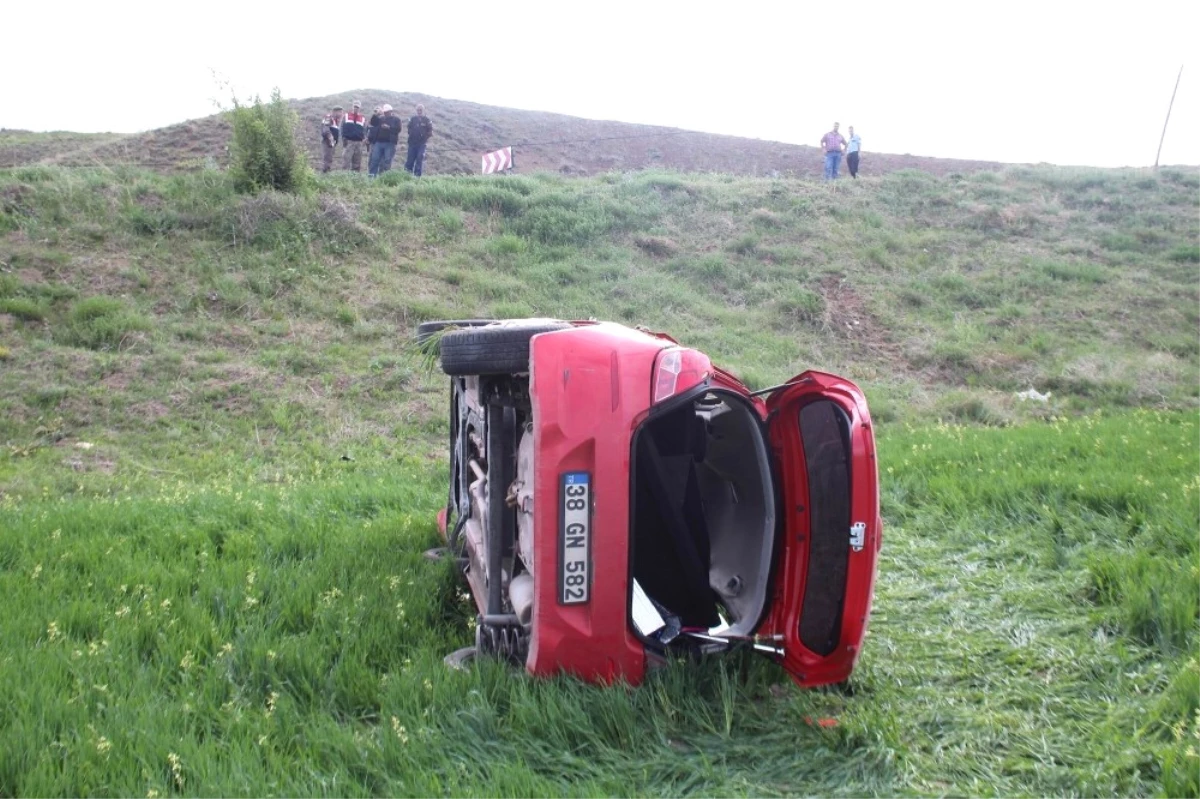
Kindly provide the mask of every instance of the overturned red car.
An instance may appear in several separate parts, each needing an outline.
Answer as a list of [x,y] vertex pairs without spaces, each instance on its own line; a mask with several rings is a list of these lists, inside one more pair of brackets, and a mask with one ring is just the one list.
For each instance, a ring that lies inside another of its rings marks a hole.
[[450,551],[459,558],[478,609],[475,653],[512,659],[539,677],[564,672],[592,681],[640,683],[649,667],[674,653],[704,653],[749,646],[775,659],[804,687],[843,682],[854,668],[866,630],[882,537],[874,434],[865,396],[850,380],[811,370],[771,388],[754,392],[703,354],[661,334],[607,322],[527,319],[429,322],[418,328],[418,340],[437,345],[442,369],[450,378],[450,491],[438,523]]

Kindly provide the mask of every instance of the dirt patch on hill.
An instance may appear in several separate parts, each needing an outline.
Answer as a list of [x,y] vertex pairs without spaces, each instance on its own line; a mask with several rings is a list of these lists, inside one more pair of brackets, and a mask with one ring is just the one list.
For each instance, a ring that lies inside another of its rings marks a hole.
[[852,351],[861,356],[895,364],[906,362],[903,349],[880,321],[871,311],[862,297],[845,277],[828,274],[821,282],[819,292],[823,300],[821,326],[830,334],[850,341]]

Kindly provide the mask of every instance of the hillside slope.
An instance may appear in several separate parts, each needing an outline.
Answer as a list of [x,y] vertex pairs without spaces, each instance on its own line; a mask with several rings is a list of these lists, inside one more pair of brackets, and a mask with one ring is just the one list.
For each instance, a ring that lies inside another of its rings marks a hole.
[[[823,163],[818,148],[645,125],[590,120],[558,114],[497,107],[413,93],[363,89],[330,96],[289,101],[302,118],[313,165],[319,164],[318,121],[335,103],[348,108],[353,98],[361,99],[366,109],[385,103],[393,105],[406,123],[417,103],[423,103],[435,125],[435,137],[428,148],[427,169],[428,174],[474,174],[479,172],[481,153],[513,145],[517,173],[547,171],[570,175],[588,175],[614,170],[658,168],[743,175],[786,175],[820,177]],[[104,134],[105,139],[81,140],[78,148],[30,145],[41,137],[63,136],[0,130],[0,167],[35,163],[80,166],[135,165],[167,171],[198,168],[208,163],[225,164],[230,126],[219,114],[136,135]],[[872,176],[912,168],[939,175],[1001,169],[1001,163],[932,158],[870,152],[863,156],[863,173]]]
[[761,387],[813,367],[843,372],[865,383],[880,419],[960,418],[999,423],[1031,410],[1012,395],[1032,387],[1055,396],[1047,412],[1141,405],[1195,407],[1200,381],[1196,174],[1024,169],[942,178],[911,171],[839,184],[650,172],[576,180],[546,175],[502,180],[479,177],[412,179],[401,171],[367,186],[346,174],[324,178],[314,196],[236,196],[221,171],[164,177],[143,171],[30,168],[0,172],[0,332],[5,349],[0,384],[0,442],[27,443],[54,418],[74,435],[131,435],[219,418],[256,432],[233,445],[280,446],[280,456],[302,444],[352,446],[384,433],[400,418],[438,407],[441,391],[428,396],[403,348],[421,319],[533,315],[610,318],[671,331]]
[[[1200,350],[1200,175],[1195,170],[1115,171],[1022,168],[939,177],[910,169],[851,183],[638,170],[585,177],[321,176],[313,194],[239,196],[220,170],[164,175],[142,169],[32,166],[0,171],[0,590],[7,602],[0,647],[0,795],[809,795],[1196,796],[1200,790],[1200,665],[1197,661]],[[814,367],[844,373],[864,386],[875,418],[885,533],[871,629],[848,691],[799,691],[770,659],[752,653],[670,664],[637,690],[531,678],[496,662],[451,672],[441,658],[472,640],[474,613],[447,560],[426,559],[446,496],[447,379],[410,344],[415,326],[425,319],[532,315],[613,319],[667,331],[760,388]],[[1019,400],[1030,387],[1050,397]]]

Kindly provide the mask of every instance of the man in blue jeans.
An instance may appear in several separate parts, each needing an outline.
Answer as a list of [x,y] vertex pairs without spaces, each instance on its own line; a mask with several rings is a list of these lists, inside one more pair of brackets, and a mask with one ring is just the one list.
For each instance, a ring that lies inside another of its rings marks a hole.
[[832,180],[837,178],[842,152],[846,145],[846,141],[839,132],[839,123],[835,122],[832,130],[823,136],[820,143],[824,150],[825,154],[824,176],[825,180]]
[[381,107],[381,115],[378,119],[378,124],[372,126],[370,132],[370,141],[371,145],[368,169],[369,177],[376,177],[380,174],[389,170],[394,157],[402,124],[400,118],[394,115],[392,106],[386,104]]

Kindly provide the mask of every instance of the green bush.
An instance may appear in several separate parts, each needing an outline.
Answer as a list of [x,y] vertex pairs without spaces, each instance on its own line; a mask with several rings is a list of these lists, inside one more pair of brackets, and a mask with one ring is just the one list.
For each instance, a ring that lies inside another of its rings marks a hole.
[[225,206],[217,217],[219,226],[236,243],[248,243],[264,250],[284,256],[286,260],[308,260],[313,244],[319,244],[331,252],[346,252],[373,238],[375,231],[358,222],[358,207],[325,193],[315,196],[299,197],[267,190]]
[[146,208],[139,205],[134,205],[127,211],[127,219],[134,232],[140,235],[164,235],[179,226],[179,221],[177,215],[168,210]]
[[1109,233],[1102,236],[1100,243],[1102,247],[1110,251],[1123,252],[1133,252],[1140,251],[1143,247],[1142,243],[1134,236],[1124,233]]
[[382,186],[393,187],[401,184],[412,179],[406,171],[400,170],[391,170],[383,173],[378,178],[378,185]]
[[464,220],[461,214],[453,209],[444,209],[437,215],[437,222],[443,234],[452,237],[462,233],[465,228]]
[[751,233],[747,233],[736,239],[726,243],[725,248],[726,251],[748,256],[753,255],[757,252],[760,242],[759,237]]
[[612,219],[602,209],[587,207],[578,209],[550,203],[530,210],[513,225],[515,232],[544,244],[583,246],[608,232],[612,226]]
[[1193,244],[1181,244],[1174,248],[1167,256],[1171,260],[1177,262],[1185,262],[1196,263],[1200,262],[1200,246]]
[[68,313],[64,322],[56,332],[55,338],[62,344],[98,350],[119,349],[128,334],[149,329],[150,323],[145,317],[130,309],[120,300],[112,297],[94,296],[85,299],[74,305]]
[[1101,284],[1107,282],[1107,276],[1103,267],[1090,263],[1066,263],[1044,262],[1039,265],[1045,273],[1053,279],[1066,282],[1070,281],[1097,284]]
[[486,249],[494,255],[517,255],[525,252],[528,248],[527,242],[519,237],[511,234],[502,234],[489,240],[485,244]]
[[39,321],[45,317],[45,308],[37,302],[31,299],[23,297],[9,297],[0,299],[0,313],[8,314],[29,321]]
[[776,305],[780,314],[787,318],[810,324],[820,321],[824,313],[825,305],[824,299],[820,294],[801,286],[785,293],[777,299]]
[[407,187],[412,193],[405,199],[425,198],[437,204],[485,213],[497,213],[503,216],[515,217],[524,211],[529,204],[527,198],[535,189],[531,182],[512,177],[501,180],[489,180],[484,178],[454,179],[437,179],[418,182],[412,180]]
[[256,96],[253,104],[244,107],[234,98],[234,109],[228,113],[233,129],[230,148],[231,154],[230,172],[237,190],[246,193],[256,193],[265,189],[273,189],[288,192],[302,192],[313,185],[314,177],[305,153],[297,142],[296,133],[299,117],[284,102],[278,89],[274,89],[270,103],[265,104]]

